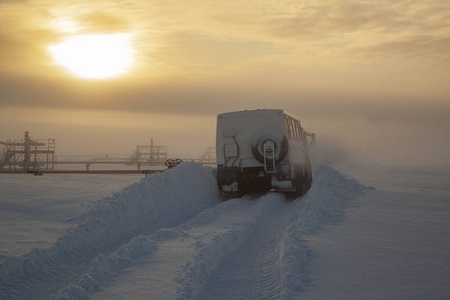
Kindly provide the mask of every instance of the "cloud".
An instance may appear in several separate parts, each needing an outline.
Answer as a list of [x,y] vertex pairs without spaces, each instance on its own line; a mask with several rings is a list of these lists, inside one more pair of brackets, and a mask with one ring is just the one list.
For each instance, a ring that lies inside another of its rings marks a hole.
[[376,57],[396,56],[410,61],[415,61],[419,60],[423,63],[428,63],[441,67],[448,68],[450,65],[450,35],[448,36],[438,38],[430,36],[414,36],[400,39],[393,41],[384,42],[369,46],[353,49],[352,53],[365,56]]
[[[282,1],[272,0],[244,1],[232,0],[190,1],[71,1],[30,0],[28,1],[0,1],[0,107],[18,115],[11,117],[1,130],[13,130],[19,125],[19,112],[54,109],[70,112],[88,111],[100,116],[102,111],[134,113],[185,116],[188,121],[200,116],[207,118],[224,111],[263,108],[282,108],[298,115],[319,134],[326,132],[335,137],[352,130],[352,137],[345,142],[359,150],[358,141],[365,141],[367,151],[378,146],[370,141],[365,131],[378,135],[380,126],[390,135],[390,142],[400,149],[403,129],[408,139],[406,148],[423,142],[426,136],[425,129],[434,132],[432,139],[435,144],[444,145],[439,138],[449,126],[450,36],[450,3],[440,0],[406,1],[371,0],[365,1],[350,0]],[[136,52],[137,67],[127,76],[103,81],[85,81],[74,77],[52,61],[46,48],[72,35],[91,33],[114,33],[129,32]],[[64,126],[73,133],[79,124]],[[407,134],[412,129],[421,133],[416,136]],[[119,126],[127,124],[125,114]],[[139,124],[141,133],[146,129]],[[108,130],[105,124],[102,134]]]
[[178,73],[186,73],[191,77],[217,74],[222,71],[230,68],[230,65],[239,65],[244,62],[268,55],[274,51],[271,43],[260,41],[245,41],[233,39],[221,38],[204,34],[194,31],[187,31],[181,30],[166,35],[164,39],[164,46],[161,46],[158,50],[151,54],[150,59],[156,61],[170,62],[176,65]]
[[43,27],[41,21],[42,14],[38,14],[30,13],[31,9],[27,8],[25,4],[14,2],[14,5],[25,6],[19,10],[23,13],[23,16],[7,5],[4,4],[0,6],[0,28],[3,28],[0,32],[0,70],[20,70],[24,72],[32,70],[33,67],[42,66],[42,62],[49,61],[45,51],[45,45],[56,39],[55,33],[50,29]]
[[[450,35],[450,4],[432,0],[418,2],[366,1],[338,1],[334,0],[282,2],[270,0],[260,1],[219,1],[197,2],[188,4],[176,1],[104,1],[100,2],[84,1],[54,1],[34,0],[24,4],[20,2],[7,2],[2,6],[1,27],[9,29],[2,32],[2,52],[14,53],[14,60],[24,61],[34,57],[33,61],[46,62],[45,49],[68,34],[58,27],[58,22],[73,22],[77,33],[107,33],[131,31],[141,59],[140,69],[145,72],[157,72],[163,76],[170,75],[176,72],[193,72],[192,65],[204,64],[204,68],[210,68],[210,72],[217,72],[217,68],[228,68],[230,63],[238,64],[260,57],[279,59],[278,53],[286,58],[285,62],[301,67],[306,60],[323,67],[334,62],[357,63],[371,61],[375,65],[390,55],[396,55],[402,60],[414,48],[415,57],[427,59],[435,57],[434,62],[448,58],[448,39]],[[7,64],[11,68],[13,64],[5,60],[4,69]],[[256,68],[250,64],[248,68]]]
[[126,19],[120,17],[117,13],[112,14],[98,11],[94,11],[87,14],[77,16],[74,18],[76,22],[78,22],[83,31],[90,34],[99,33],[104,34],[122,32],[127,32],[131,30],[131,26]]
[[390,36],[409,35],[413,32],[423,31],[422,32],[434,30],[433,34],[440,34],[440,31],[448,32],[448,28],[442,25],[449,22],[447,18],[450,13],[448,12],[449,4],[445,4],[441,1],[423,1],[419,3],[408,1],[338,1],[333,0],[329,1],[318,1],[310,5],[299,3],[299,8],[290,14],[285,14],[269,20],[269,27],[274,28],[273,33],[285,37],[303,37],[307,33],[314,33],[323,34],[323,37],[331,37],[351,33],[364,33],[368,35],[376,35],[381,34]]
[[175,113],[189,115],[214,115],[221,112],[246,109],[269,108],[282,108],[304,117],[314,119],[339,119],[359,117],[373,123],[396,122],[407,124],[424,123],[450,126],[450,104],[446,98],[436,98],[428,97],[426,102],[422,98],[400,97],[381,97],[359,94],[349,94],[317,89],[287,89],[281,86],[272,86],[248,85],[236,82],[222,82],[211,79],[207,85],[202,81],[178,80],[149,83],[135,82],[88,82],[81,80],[68,80],[64,82],[42,78],[15,76],[0,73],[0,89],[2,93],[1,104],[5,107],[54,108],[101,111],[107,109],[113,111],[160,113]]
[[[296,12],[290,15],[281,15],[267,21],[265,28],[271,33],[274,40],[297,45],[297,49],[308,49],[312,57],[328,57],[333,60],[362,61],[368,59],[375,63],[392,55],[396,56],[397,60],[408,59],[411,64],[432,63],[436,65],[442,62],[447,66],[449,61],[450,13],[450,4],[440,1],[405,2],[379,1],[319,1],[309,5],[300,5]],[[420,59],[416,62],[411,60]]]

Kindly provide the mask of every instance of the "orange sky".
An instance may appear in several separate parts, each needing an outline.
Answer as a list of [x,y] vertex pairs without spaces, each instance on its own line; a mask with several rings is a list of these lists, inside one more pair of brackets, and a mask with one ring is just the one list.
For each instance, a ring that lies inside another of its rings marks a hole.
[[[31,0],[27,1],[0,1],[0,140],[21,138],[27,129],[34,138],[56,138],[57,154],[131,153],[136,144],[148,144],[151,137],[159,144],[168,145],[171,152],[197,154],[215,143],[215,119],[217,114],[228,111],[261,108],[281,108],[299,116],[307,130],[316,132],[321,151],[334,159],[344,157],[382,163],[419,164],[450,164],[450,2],[441,0],[409,1],[358,1],[354,0],[276,1],[264,0],[230,1],[56,1]],[[73,52],[68,59],[74,66],[94,69],[96,77],[109,72],[107,78],[86,78],[71,70],[55,57],[52,49],[75,38],[95,37],[80,45],[68,43]],[[111,43],[106,50],[102,48],[110,36],[119,36],[126,40],[126,45]],[[122,65],[115,66],[129,55]]]

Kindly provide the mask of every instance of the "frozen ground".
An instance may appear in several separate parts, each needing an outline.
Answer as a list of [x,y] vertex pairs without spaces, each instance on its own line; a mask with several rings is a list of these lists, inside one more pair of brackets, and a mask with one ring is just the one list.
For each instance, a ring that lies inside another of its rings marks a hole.
[[378,190],[369,192],[353,200],[344,220],[335,226],[324,226],[318,234],[306,237],[307,245],[312,249],[313,257],[309,266],[309,273],[312,279],[312,285],[301,295],[302,299],[450,299],[450,173],[448,168],[432,169],[381,166],[372,169],[370,173],[359,167],[346,170],[366,184],[376,186]]
[[449,168],[425,169],[378,166],[340,166],[340,173],[328,167],[322,167],[317,171],[313,187],[305,197],[288,203],[281,194],[269,194],[257,199],[243,198],[220,203],[211,170],[191,163],[184,163],[173,170],[141,179],[134,175],[102,176],[69,175],[29,177],[2,174],[0,178],[1,232],[0,299],[126,299],[450,299],[450,218],[450,172]]
[[0,257],[25,254],[35,247],[46,248],[52,245],[56,239],[65,233],[65,229],[77,223],[77,217],[89,210],[96,201],[106,196],[110,196],[142,178],[142,175],[57,175],[47,174],[43,176],[35,176],[19,174],[0,174],[0,227],[1,231],[0,242]]

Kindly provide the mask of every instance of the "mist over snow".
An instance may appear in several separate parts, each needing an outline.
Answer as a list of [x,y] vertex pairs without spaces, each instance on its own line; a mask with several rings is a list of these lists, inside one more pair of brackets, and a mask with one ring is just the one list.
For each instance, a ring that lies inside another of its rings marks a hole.
[[[175,168],[144,178],[117,192],[91,203],[89,209],[68,220],[69,229],[47,248],[35,247],[22,255],[1,257],[0,272],[0,299],[279,299],[445,299],[449,297],[450,266],[447,259],[450,248],[450,225],[448,221],[450,186],[450,169],[420,169],[349,165],[340,172],[328,166],[322,166],[316,171],[312,187],[304,197],[288,202],[282,194],[270,193],[258,198],[251,196],[220,202],[213,168],[185,162]],[[23,198],[15,210],[26,209],[36,198],[46,196],[21,193],[2,185],[2,196],[11,194]],[[61,200],[67,199],[69,207],[82,200],[61,194]],[[58,212],[49,208],[48,215]],[[67,187],[62,182],[59,188],[63,190]],[[29,181],[37,178],[20,177]]]
[[[214,145],[218,113],[258,109],[281,109],[298,117],[305,131],[316,134],[316,144],[310,152],[315,174],[311,190],[301,198],[288,202],[283,194],[272,193],[221,202],[213,169],[189,161],[165,172],[140,179],[133,175],[55,175],[31,176],[0,173],[0,299],[38,299],[356,299],[450,299],[450,1],[359,1],[260,0],[156,1],[50,1],[46,0],[0,1],[0,113],[0,160],[5,170],[9,165],[8,141],[19,141],[27,130],[33,140],[54,139],[55,159],[63,162],[62,156],[109,157],[129,158],[142,145],[167,146],[167,158],[189,160],[198,158]],[[92,39],[104,42],[93,48]]]

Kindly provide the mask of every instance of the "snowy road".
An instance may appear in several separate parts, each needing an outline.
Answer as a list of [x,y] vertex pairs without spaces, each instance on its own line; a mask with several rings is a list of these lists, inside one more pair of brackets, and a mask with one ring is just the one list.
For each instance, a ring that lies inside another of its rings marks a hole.
[[[252,231],[244,241],[235,255],[230,255],[223,259],[212,275],[207,284],[204,291],[199,295],[198,299],[250,299],[277,298],[281,291],[279,284],[282,280],[279,270],[282,269],[279,258],[280,254],[280,247],[287,229],[287,223],[284,217],[291,205],[284,205],[279,195],[269,195],[274,198],[270,200],[276,203],[272,208],[263,215],[259,215],[252,229]],[[260,199],[260,201],[267,201],[267,199]]]
[[47,249],[33,249],[30,253],[16,257],[5,257],[0,268],[0,298],[5,299],[82,299],[90,297],[94,299],[117,299],[130,297],[130,288],[134,298],[199,299],[259,298],[289,298],[298,293],[309,280],[305,270],[309,257],[309,251],[303,241],[302,236],[313,232],[325,223],[332,223],[342,219],[346,200],[362,193],[364,187],[328,167],[319,169],[314,185],[306,197],[288,203],[282,194],[268,194],[257,200],[246,198],[219,203],[216,185],[211,169],[187,162],[170,171],[146,178],[111,196],[98,201],[92,209],[77,219],[79,223]]
[[[36,248],[24,255],[0,257],[0,299],[289,299],[384,299],[394,297],[398,299],[446,298],[450,293],[447,288],[450,268],[446,258],[450,248],[448,214],[450,210],[449,198],[448,173],[436,174],[442,180],[437,182],[435,174],[390,173],[393,180],[386,180],[383,172],[369,180],[358,174],[369,185],[375,185],[383,190],[368,189],[329,167],[321,167],[316,173],[312,188],[303,198],[288,202],[282,194],[272,193],[256,199],[246,197],[220,203],[212,170],[192,163],[185,163],[172,170],[145,178],[114,194],[97,201],[90,210],[75,218],[69,214],[69,224],[76,224],[58,238],[47,248]],[[414,185],[408,175],[421,179]],[[319,230],[324,224],[339,224]],[[16,206],[13,213],[23,213]]]
[[[230,200],[203,211],[189,221],[171,229],[165,229],[149,237],[157,243],[156,251],[140,261],[139,266],[120,276],[113,285],[101,292],[93,295],[92,299],[124,299],[131,288],[133,295],[139,297],[177,299],[259,299],[290,298],[302,289],[302,285],[308,283],[309,279],[304,270],[309,258],[309,251],[299,236],[301,231],[298,222],[304,225],[312,223],[311,230],[315,230],[319,223],[340,217],[341,211],[339,206],[329,206],[329,216],[309,219],[303,208],[309,199],[298,199],[292,203],[286,201],[282,194],[268,194],[255,201],[247,198]],[[308,212],[317,217],[315,204]]]

